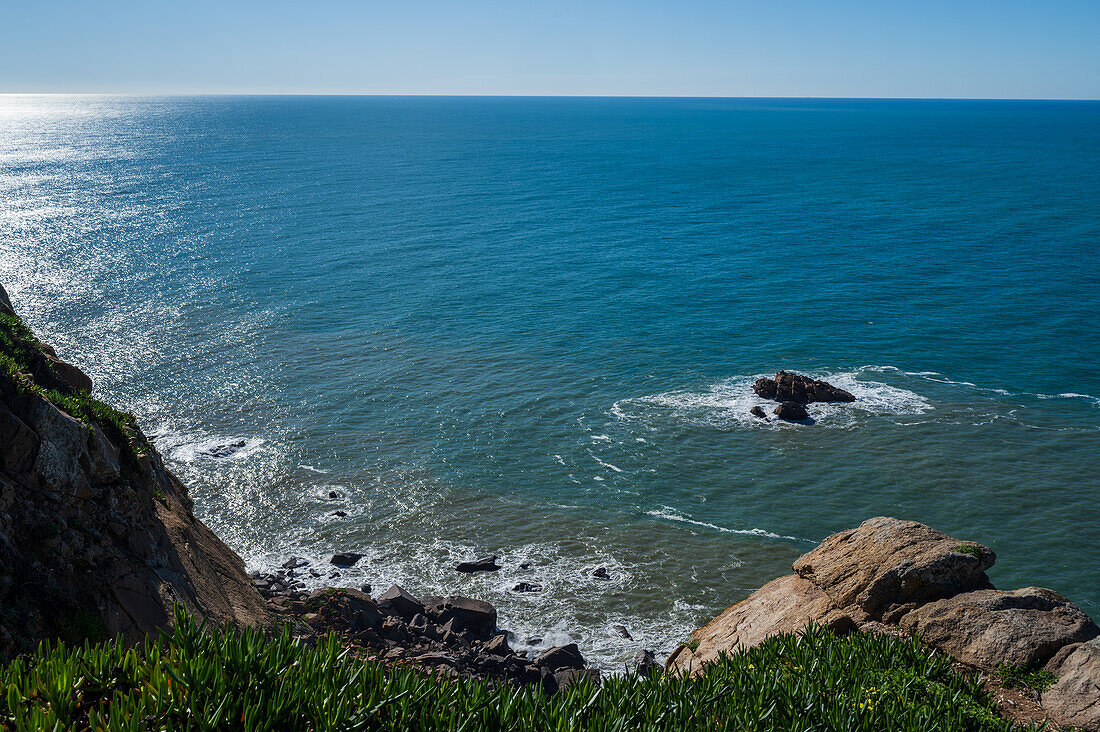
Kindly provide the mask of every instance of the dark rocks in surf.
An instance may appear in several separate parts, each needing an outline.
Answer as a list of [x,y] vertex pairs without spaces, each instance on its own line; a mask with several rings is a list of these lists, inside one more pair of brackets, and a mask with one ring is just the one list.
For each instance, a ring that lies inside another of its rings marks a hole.
[[750,409],[750,414],[758,418],[768,421],[766,414],[762,407],[758,406],[755,406]]
[[803,405],[816,402],[854,402],[856,398],[853,394],[823,381],[786,371],[778,371],[774,379],[763,377],[754,382],[753,391],[760,397],[780,402],[795,402]]
[[356,564],[364,555],[352,552],[341,552],[333,555],[330,560],[330,563],[339,568],[348,568]]
[[367,592],[331,587],[308,592],[303,589],[276,590],[267,580],[275,576],[256,573],[257,584],[271,612],[294,620],[295,633],[307,643],[334,630],[346,645],[359,648],[374,661],[386,665],[397,664],[416,667],[436,675],[490,680],[515,686],[534,685],[551,694],[584,679],[599,681],[598,671],[586,667],[576,645],[550,649],[534,660],[510,648],[509,634],[496,629],[497,611],[490,603],[458,596],[417,598],[396,585],[374,601]]
[[519,582],[512,588],[514,592],[525,593],[540,592],[542,589],[541,585],[527,582]]
[[200,451],[199,454],[205,457],[220,459],[228,458],[235,454],[246,446],[246,441],[242,440],[238,440],[230,443],[219,444]]
[[806,421],[809,417],[808,412],[802,404],[792,401],[788,401],[782,403],[774,409],[774,413],[778,418],[787,421]]
[[492,555],[477,559],[472,561],[462,562],[457,565],[455,569],[459,572],[465,573],[486,572],[498,571],[501,567],[497,563],[497,555]]
[[605,580],[609,580],[610,576],[607,569],[604,567],[599,567],[593,571],[591,576],[598,579]]

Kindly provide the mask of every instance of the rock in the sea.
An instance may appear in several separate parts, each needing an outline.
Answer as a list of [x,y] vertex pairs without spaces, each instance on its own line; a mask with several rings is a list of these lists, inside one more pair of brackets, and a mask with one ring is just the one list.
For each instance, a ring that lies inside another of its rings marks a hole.
[[1064,647],[1046,664],[1046,669],[1056,677],[1057,681],[1041,695],[1043,707],[1064,727],[1073,727],[1094,732],[1100,732],[1100,638],[1086,643],[1073,644]]
[[219,459],[228,458],[246,446],[246,443],[243,439],[229,443],[219,444],[203,450],[198,453],[203,456]]
[[633,637],[625,626],[621,624],[616,624],[612,626],[612,630],[620,637],[624,639],[631,640],[633,639]]
[[309,561],[304,558],[297,556],[292,556],[287,561],[282,564],[282,567],[286,569],[293,569],[304,566],[309,564]]
[[775,408],[773,413],[779,418],[786,421],[804,421],[809,419],[809,414],[802,404],[792,401],[785,401]]
[[592,572],[592,577],[603,580],[610,580],[610,575],[605,567],[599,567]]
[[781,402],[796,402],[802,404],[817,402],[855,402],[855,396],[851,393],[823,381],[813,379],[802,375],[784,371],[779,371],[774,379],[760,378],[754,383],[753,390],[760,397]]
[[539,592],[542,590],[541,585],[525,582],[519,582],[513,587],[513,591],[522,593]]
[[1100,635],[1100,630],[1079,607],[1057,593],[1043,588],[1029,587],[1009,592],[990,589],[964,593],[926,604],[906,614],[900,624],[902,628],[919,634],[926,643],[942,650],[956,658],[988,670],[994,670],[1004,664],[1030,667],[1044,663],[1065,645],[1088,641]]
[[365,555],[353,552],[341,552],[333,555],[330,560],[330,563],[341,568],[349,568],[358,562],[363,556]]
[[750,409],[750,414],[758,418],[768,421],[768,418],[765,412],[761,406],[757,405]]
[[666,664],[672,670],[698,672],[703,664],[716,659],[720,654],[733,652],[736,648],[752,648],[775,634],[800,632],[810,621],[831,627],[841,633],[855,629],[855,622],[845,613],[839,610],[827,594],[811,582],[796,575],[786,575],[766,584],[745,600],[730,607],[702,628],[692,633],[689,644],[680,646],[669,658]]
[[378,597],[377,602],[380,611],[387,614],[397,616],[409,620],[417,615],[425,613],[425,606],[421,601],[397,585],[393,585],[388,590]]
[[960,541],[918,522],[885,517],[875,517],[862,523],[859,527],[834,534],[793,564],[796,573],[822,590],[841,608],[854,604],[875,619],[881,619],[885,612],[909,603],[920,604],[974,590],[993,588],[984,572],[994,564],[994,551],[975,543]]
[[456,571],[466,573],[497,571],[501,568],[497,563],[497,555],[491,555],[474,560],[460,563],[456,566]]

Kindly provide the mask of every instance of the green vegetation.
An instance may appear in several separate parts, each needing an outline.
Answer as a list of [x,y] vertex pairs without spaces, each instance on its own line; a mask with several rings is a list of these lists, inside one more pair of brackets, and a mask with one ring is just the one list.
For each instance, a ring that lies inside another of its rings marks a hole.
[[27,376],[42,359],[41,345],[20,318],[0,312],[0,373],[7,376],[21,393],[42,396],[67,413],[89,425],[98,424],[112,441],[124,448],[128,448],[132,457],[140,457],[145,451],[134,415],[121,412],[93,398],[85,392],[64,393],[54,389],[46,389]]
[[980,559],[983,555],[982,551],[978,546],[971,544],[963,544],[954,547],[954,551],[960,553],[974,556]]
[[255,631],[207,632],[177,608],[175,630],[161,640],[128,651],[115,643],[82,645],[43,644],[36,654],[16,660],[0,671],[0,722],[6,729],[179,730],[621,730],[1011,730],[1011,724],[996,717],[979,680],[956,675],[948,656],[927,654],[916,640],[857,634],[842,637],[813,626],[802,636],[779,636],[754,649],[716,661],[695,678],[616,676],[598,687],[586,681],[550,698],[533,687],[519,689],[431,675],[405,668],[390,668],[349,656],[333,635],[309,649],[294,640],[287,629],[274,638]]
[[1039,692],[1043,692],[1056,682],[1057,678],[1049,671],[1045,669],[1030,669],[1017,665],[1003,665],[995,672],[995,677],[1006,688],[1023,688]]

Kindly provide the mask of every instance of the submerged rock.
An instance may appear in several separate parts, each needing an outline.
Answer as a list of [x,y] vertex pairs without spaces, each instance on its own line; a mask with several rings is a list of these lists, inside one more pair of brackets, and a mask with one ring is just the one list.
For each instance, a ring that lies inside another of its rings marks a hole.
[[604,567],[599,567],[593,571],[591,576],[598,579],[605,580],[609,580],[610,576],[607,569]]
[[240,440],[229,443],[219,444],[200,451],[198,454],[207,457],[219,459],[223,459],[233,455],[246,446],[246,440]]
[[750,414],[758,418],[768,421],[768,418],[763,408],[758,405],[750,408]]
[[753,386],[754,393],[763,398],[781,402],[795,402],[802,404],[817,402],[854,402],[856,398],[853,394],[823,381],[813,379],[802,375],[784,371],[779,371],[774,380],[764,377],[757,380]]

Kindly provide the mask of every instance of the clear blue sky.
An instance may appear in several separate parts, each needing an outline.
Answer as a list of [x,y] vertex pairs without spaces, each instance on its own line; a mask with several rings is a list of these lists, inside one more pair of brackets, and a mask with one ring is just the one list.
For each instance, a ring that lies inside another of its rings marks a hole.
[[117,92],[121,93],[270,92],[461,94],[1073,98],[1100,98],[1100,0],[539,0],[388,0],[384,2],[341,0],[0,0],[0,92]]

